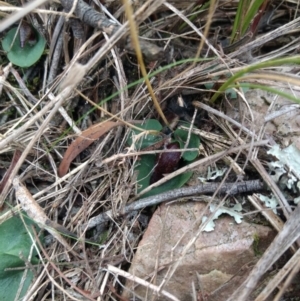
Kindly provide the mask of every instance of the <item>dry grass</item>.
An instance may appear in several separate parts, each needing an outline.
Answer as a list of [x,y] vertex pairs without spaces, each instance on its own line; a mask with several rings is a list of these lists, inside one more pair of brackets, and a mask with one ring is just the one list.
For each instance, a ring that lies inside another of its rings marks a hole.
[[[118,295],[123,284],[114,275],[125,275],[137,245],[143,233],[137,214],[112,220],[109,224],[101,225],[88,230],[89,219],[111,209],[117,217],[125,206],[136,198],[136,177],[133,164],[138,160],[138,152],[125,144],[132,126],[138,121],[150,118],[156,118],[169,123],[167,116],[169,97],[183,93],[193,108],[198,110],[195,121],[200,128],[203,145],[200,157],[207,156],[207,162],[213,164],[210,156],[234,146],[250,143],[248,150],[241,148],[234,156],[226,155],[217,162],[222,165],[230,162],[232,169],[227,175],[234,179],[251,172],[251,178],[262,178],[277,197],[287,220],[292,210],[284,195],[266,171],[264,164],[266,147],[259,152],[254,143],[264,139],[264,128],[258,133],[254,133],[252,110],[242,89],[236,88],[240,102],[247,109],[240,112],[240,119],[236,121],[222,113],[224,107],[231,106],[229,97],[222,94],[218,99],[215,93],[226,81],[227,74],[236,74],[241,71],[241,77],[248,73],[241,82],[279,90],[288,89],[292,98],[297,100],[297,88],[300,84],[297,67],[283,69],[282,65],[293,61],[270,63],[270,59],[274,60],[286,56],[297,55],[299,42],[298,33],[299,24],[297,6],[291,1],[274,1],[276,9],[271,17],[277,25],[266,30],[259,30],[251,40],[229,50],[219,44],[229,35],[237,5],[236,1],[219,1],[201,12],[200,3],[195,14],[196,3],[180,1],[150,1],[132,7],[126,0],[122,6],[118,1],[107,1],[107,8],[122,23],[111,36],[84,24],[82,39],[75,38],[69,24],[62,25],[61,35],[56,31],[60,23],[59,16],[71,16],[60,11],[61,6],[53,1],[24,13],[18,7],[1,2],[0,11],[9,20],[8,12],[18,11],[41,29],[47,41],[47,50],[41,61],[27,71],[16,68],[9,64],[3,51],[1,58],[2,62],[0,116],[0,167],[3,172],[12,166],[7,180],[1,194],[0,201],[10,211],[2,217],[2,221],[11,216],[12,212],[20,213],[12,183],[17,176],[27,188],[28,198],[33,197],[37,205],[49,220],[56,222],[81,237],[76,244],[70,240],[65,246],[55,240],[41,248],[42,267],[36,267],[39,275],[25,299],[42,294],[37,300],[95,300],[101,296],[101,300],[121,300]],[[125,126],[114,129],[94,143],[75,159],[68,173],[60,179],[57,170],[67,148],[75,137],[100,120],[121,121]],[[139,36],[164,49],[164,57],[153,63],[143,57],[137,32],[139,27]],[[248,197],[256,208],[263,211],[267,220],[280,232],[283,226],[269,211],[264,211],[256,196]],[[129,35],[131,50],[115,47],[117,42]],[[218,81],[209,91],[204,85],[217,77]],[[281,42],[276,36],[292,37],[288,42]],[[19,151],[19,159],[11,166],[13,155]],[[11,23],[1,22],[0,27],[3,32]],[[82,242],[82,237],[96,242],[92,244]],[[64,260],[68,262],[64,267],[58,264]],[[295,239],[291,238],[286,244],[292,245]],[[289,15],[289,8],[294,10],[295,15]],[[92,5],[97,10],[101,11],[101,6]],[[115,270],[112,265],[119,266],[119,271]],[[274,48],[269,41],[275,41]]]

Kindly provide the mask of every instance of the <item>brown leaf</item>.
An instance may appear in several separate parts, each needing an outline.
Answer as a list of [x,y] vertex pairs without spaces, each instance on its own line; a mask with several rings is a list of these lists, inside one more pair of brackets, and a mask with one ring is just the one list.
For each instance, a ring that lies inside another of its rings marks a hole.
[[121,122],[106,121],[92,126],[86,130],[82,132],[82,134],[74,140],[68,148],[58,169],[58,174],[61,178],[67,173],[70,165],[77,155],[81,153],[84,150],[96,140],[106,133],[111,129],[122,124]]
[[12,172],[21,156],[21,151],[17,150],[15,150],[12,160],[11,164],[10,164],[9,168],[3,177],[1,182],[0,183],[0,192],[1,194]]

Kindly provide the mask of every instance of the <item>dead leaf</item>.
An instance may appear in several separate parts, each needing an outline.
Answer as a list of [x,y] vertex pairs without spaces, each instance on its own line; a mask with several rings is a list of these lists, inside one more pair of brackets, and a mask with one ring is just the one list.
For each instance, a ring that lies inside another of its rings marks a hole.
[[5,174],[0,182],[0,192],[1,194],[12,172],[21,156],[21,151],[17,150],[15,150],[12,160],[12,161],[9,168]]
[[68,148],[58,169],[58,174],[61,178],[67,173],[70,165],[77,155],[81,153],[84,150],[96,140],[113,128],[123,124],[120,122],[107,121],[92,126],[86,130],[82,132],[80,136],[74,140]]
[[86,65],[78,64],[80,63],[75,63],[70,69],[62,82],[59,87],[59,88],[61,91],[65,89],[66,87],[71,86],[75,87],[75,86],[81,82],[87,71],[87,69]]
[[65,247],[69,251],[74,255],[77,256],[77,255],[72,248],[56,229],[56,225],[60,227],[57,227],[61,229],[65,227],[63,227],[50,220],[42,209],[33,197],[29,191],[20,181],[18,177],[13,178],[13,186],[15,190],[16,198],[20,203],[23,209],[33,221],[35,221],[39,227],[45,229]]

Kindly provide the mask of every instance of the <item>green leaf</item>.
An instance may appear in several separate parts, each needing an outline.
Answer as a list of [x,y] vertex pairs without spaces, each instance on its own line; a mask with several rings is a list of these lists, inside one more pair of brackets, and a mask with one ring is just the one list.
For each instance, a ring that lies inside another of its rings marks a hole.
[[[237,99],[237,94],[235,90],[231,88],[227,88],[229,89],[226,89],[225,94],[232,99]],[[205,85],[206,89],[211,90],[214,85],[214,83],[210,82],[208,83],[203,84]],[[244,93],[245,93],[249,90],[251,89],[247,87],[241,87],[240,90],[241,88]],[[217,77],[216,80],[218,79]]]
[[154,155],[142,155],[136,165],[135,169],[138,171],[138,175],[137,179],[138,183],[138,190],[137,188],[138,193],[150,185],[150,178],[155,165],[155,160],[156,156]]
[[23,48],[21,48],[19,35],[17,32],[17,28],[13,28],[7,33],[2,41],[2,45],[3,49],[7,52],[7,56],[10,61],[15,65],[22,67],[30,67],[38,61],[42,55],[45,48],[46,42],[44,38],[40,33],[35,30],[37,42],[33,45],[28,44],[30,43],[26,43]]
[[[174,133],[175,140],[180,143],[180,148],[184,148],[188,137],[188,131],[181,129],[177,129]],[[191,133],[190,139],[187,148],[199,148],[200,144],[200,138],[196,135],[193,133]],[[185,151],[182,156],[184,160],[189,161],[193,161],[198,155],[198,151]]]
[[237,35],[237,33],[240,33],[241,31],[243,16],[243,11],[245,6],[248,5],[247,1],[239,1],[238,5],[234,22],[231,35],[231,43],[233,43],[236,37],[239,38]]
[[254,0],[252,4],[248,9],[247,14],[246,14],[242,23],[242,34],[245,34],[247,30],[254,18],[262,4],[263,4],[264,0]]
[[[135,169],[138,171],[138,193],[150,185],[150,181],[151,175],[155,165],[155,155],[143,155],[139,161],[139,162]],[[161,193],[174,189],[182,187],[190,178],[192,176],[192,172],[186,172],[188,173],[181,174],[175,177],[159,186],[154,188],[150,191],[144,194],[143,197],[152,196]]]
[[[26,275],[18,300],[19,300],[25,295],[30,284],[33,278],[33,274],[31,270],[15,270],[5,271],[5,269],[17,267],[26,267],[24,262],[20,257],[20,253],[24,259],[28,259],[32,244],[30,237],[21,219],[15,216],[0,225],[0,288],[1,286],[0,295],[0,301],[11,301],[15,299],[18,290],[24,273]],[[34,248],[32,255],[31,263],[34,264],[38,263],[37,256],[36,258],[37,253]],[[30,230],[33,223],[26,216],[24,219]]]
[[275,59],[265,61],[250,65],[247,66],[242,69],[233,75],[219,88],[217,92],[215,92],[209,102],[214,103],[221,93],[222,93],[228,89],[228,87],[239,81],[239,79],[243,77],[246,74],[256,70],[265,68],[279,66],[287,64],[299,64],[300,62],[300,56],[294,56],[290,57],[286,57]]
[[[163,139],[160,135],[148,134],[142,137],[142,138],[138,140],[135,146],[137,150],[142,149],[148,147],[156,143],[161,140]],[[158,120],[154,119],[148,119],[142,124],[137,126],[143,130],[151,130],[159,132],[162,130],[162,126]],[[128,139],[127,140],[127,144],[132,145],[133,141],[133,136],[139,134],[143,131],[139,131],[135,129],[133,129]]]
[[[138,193],[150,185],[150,179],[156,163],[156,155],[144,155],[140,157],[140,158],[135,167],[135,169],[138,173]],[[189,180],[192,175],[192,172],[189,172],[179,175],[163,184],[153,189],[147,193],[142,196],[145,197],[155,195],[173,189],[178,188],[182,186]],[[162,137],[158,135],[149,134],[138,141],[135,146],[138,149],[144,148],[152,145],[156,143],[162,139]],[[146,120],[144,124],[137,126],[144,130],[153,130],[159,132],[162,130],[162,125],[155,119]],[[141,133],[139,130],[133,129],[131,134],[127,141],[130,146],[133,142],[133,135],[137,135]],[[199,138],[196,135],[192,134],[190,145],[198,145],[199,148],[200,142]],[[186,152],[185,156],[188,161],[191,156],[190,152]],[[185,142],[187,137],[187,133],[188,132],[184,131],[183,137],[185,137]],[[199,143],[197,144],[196,141],[198,139]]]

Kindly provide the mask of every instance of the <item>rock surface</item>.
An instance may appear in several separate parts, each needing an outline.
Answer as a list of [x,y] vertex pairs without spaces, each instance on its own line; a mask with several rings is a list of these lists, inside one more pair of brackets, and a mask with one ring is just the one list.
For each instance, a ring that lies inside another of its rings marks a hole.
[[[279,139],[281,145],[285,147],[293,143],[299,145],[298,148],[300,148],[300,141],[299,137],[300,127],[300,106],[281,96],[275,96],[265,91],[259,90],[251,90],[246,92],[247,106],[237,100],[231,100],[231,106],[226,106],[226,115],[244,124],[249,129],[256,133],[258,135],[260,132],[262,127],[265,126],[265,133],[267,137],[274,136],[275,140]],[[294,95],[299,97],[300,94],[297,87],[293,88]],[[288,94],[292,91],[284,89],[284,92]],[[276,115],[276,113],[286,111],[286,113]],[[250,115],[249,108],[252,110]]]
[[[236,224],[233,218],[225,216],[220,217],[216,222],[215,230],[211,232],[199,232],[202,214],[209,215],[206,209],[206,204],[202,202],[187,202],[183,203],[176,203],[169,206],[163,204],[156,210],[140,243],[129,271],[133,275],[141,278],[155,285],[160,286],[179,300],[192,301],[192,284],[199,294],[200,290],[210,300],[220,301],[226,299],[246,277],[250,265],[254,264],[257,259],[257,254],[261,254],[265,250],[276,234],[271,228],[265,226],[245,223]],[[163,296],[155,294],[149,288],[127,281],[123,296],[129,299],[135,296],[142,300],[171,300]],[[134,298],[130,300],[139,300]]]

